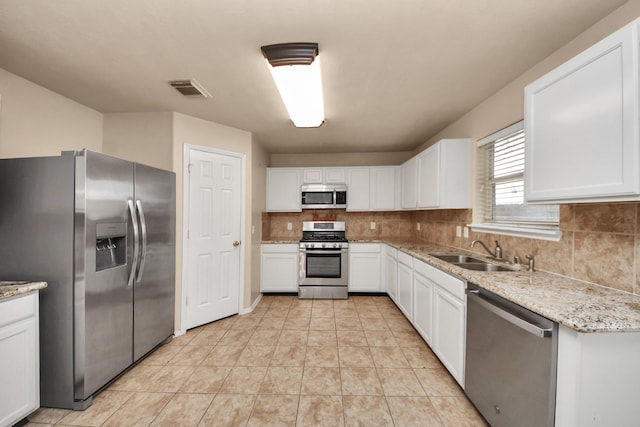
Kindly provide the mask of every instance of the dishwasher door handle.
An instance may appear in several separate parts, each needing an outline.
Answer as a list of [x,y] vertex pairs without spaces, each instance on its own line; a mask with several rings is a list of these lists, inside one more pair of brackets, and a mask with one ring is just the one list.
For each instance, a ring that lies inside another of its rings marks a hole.
[[474,291],[468,291],[468,297],[481,306],[496,315],[516,326],[528,332],[541,338],[551,337],[553,332],[553,328],[541,328],[517,316],[502,309],[498,306],[481,297],[479,293]]

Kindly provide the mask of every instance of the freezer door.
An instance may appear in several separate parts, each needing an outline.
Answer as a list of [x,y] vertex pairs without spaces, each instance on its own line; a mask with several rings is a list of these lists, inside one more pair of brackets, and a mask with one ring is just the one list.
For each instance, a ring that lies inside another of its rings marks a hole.
[[141,244],[141,255],[134,283],[134,337],[133,350],[135,362],[174,333],[175,284],[175,173],[135,163],[135,191],[136,209],[140,224]]
[[75,329],[75,400],[83,401],[132,364],[133,318],[133,287],[127,284],[133,257],[133,234],[128,202],[133,200],[134,194],[133,176],[134,172],[133,163],[97,153],[86,151],[76,156],[75,242],[76,246],[74,303]]

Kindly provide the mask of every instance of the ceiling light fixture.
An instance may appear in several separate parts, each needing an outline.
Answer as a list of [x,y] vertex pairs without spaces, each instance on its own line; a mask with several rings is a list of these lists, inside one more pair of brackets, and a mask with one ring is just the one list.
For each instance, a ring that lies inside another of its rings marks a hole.
[[324,109],[319,55],[318,54],[318,43],[283,43],[261,47],[262,53],[270,65],[270,71],[291,119],[296,127],[320,127],[324,122]]

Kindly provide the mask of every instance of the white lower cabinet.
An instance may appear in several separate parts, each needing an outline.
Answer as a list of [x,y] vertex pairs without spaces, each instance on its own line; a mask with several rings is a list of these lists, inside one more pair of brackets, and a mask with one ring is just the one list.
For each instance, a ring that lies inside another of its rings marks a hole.
[[388,245],[384,245],[383,250],[383,281],[384,279],[383,287],[391,299],[396,303],[397,295],[398,264],[397,259],[398,250],[393,247]]
[[0,426],[9,426],[21,420],[39,407],[39,334],[38,291],[0,301]]
[[426,342],[430,345],[432,344],[433,306],[434,283],[425,275],[426,264],[418,260],[414,260],[413,290],[414,292],[414,326]]
[[381,244],[375,243],[351,243],[349,246],[349,281],[348,288],[349,292],[378,292],[382,291],[382,260]]
[[261,244],[261,292],[298,292],[298,276],[299,248],[297,244]]
[[413,257],[405,253],[398,251],[398,268],[397,291],[397,296],[396,303],[397,305],[410,322],[413,322]]
[[447,290],[439,285],[434,288],[433,301],[433,332],[432,349],[459,384],[464,388],[464,376],[466,325],[466,307],[464,299],[457,298]]

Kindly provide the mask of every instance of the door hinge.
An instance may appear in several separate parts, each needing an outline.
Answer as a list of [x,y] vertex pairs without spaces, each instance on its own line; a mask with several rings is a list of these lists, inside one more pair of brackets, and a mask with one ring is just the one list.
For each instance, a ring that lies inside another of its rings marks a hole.
[[188,166],[188,171],[189,175],[191,173],[192,163],[189,163]]
[[189,304],[189,298],[187,295],[185,305],[188,306]]
[[187,236],[186,236],[188,240],[190,237],[190,230],[187,230]]

